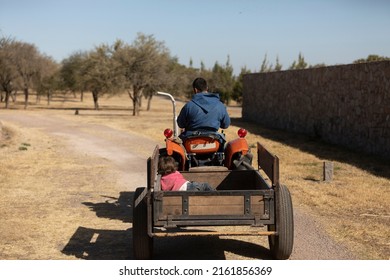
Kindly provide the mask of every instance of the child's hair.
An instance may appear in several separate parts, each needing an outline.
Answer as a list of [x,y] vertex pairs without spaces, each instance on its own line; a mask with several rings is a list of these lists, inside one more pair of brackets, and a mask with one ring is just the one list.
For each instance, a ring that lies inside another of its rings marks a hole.
[[177,169],[178,165],[174,158],[170,156],[164,156],[159,158],[158,171],[158,173],[162,175],[166,175],[172,173],[173,173],[178,170]]

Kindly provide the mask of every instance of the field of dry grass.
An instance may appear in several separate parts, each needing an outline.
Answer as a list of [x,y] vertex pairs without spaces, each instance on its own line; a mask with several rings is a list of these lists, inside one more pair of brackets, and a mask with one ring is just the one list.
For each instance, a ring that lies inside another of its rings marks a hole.
[[[247,141],[254,146],[258,141],[279,157],[281,181],[289,188],[292,194],[294,204],[304,208],[311,213],[315,215],[330,235],[345,245],[361,259],[390,259],[390,166],[388,162],[330,145],[308,137],[265,128],[252,123],[244,122],[241,118],[241,107],[232,106],[228,108],[233,124],[225,132],[228,139],[234,138],[239,127],[245,127],[248,131]],[[102,123],[120,130],[135,132],[146,136],[162,146],[164,142],[162,133],[165,128],[172,127],[172,109],[170,101],[162,98],[154,98],[151,111],[141,111],[140,116],[131,116],[131,102],[127,96],[101,99],[101,111],[94,111],[92,103],[87,95],[85,102],[81,103],[71,97],[65,102],[59,97],[54,99],[51,106],[41,105],[32,105],[29,110],[42,112],[49,117],[53,114],[59,114],[63,117],[73,118],[75,109],[78,108],[80,121],[91,123]],[[21,166],[17,156],[12,156],[7,163],[2,165],[2,179],[7,178],[7,184],[14,184],[17,180],[17,176],[22,176],[21,170],[29,170],[28,162]],[[0,151],[11,145],[18,145],[21,150],[28,148],[29,142],[24,143],[22,139],[13,142],[12,128],[6,128],[8,132],[8,140],[4,138],[0,144]],[[323,182],[322,177],[322,165],[324,161],[331,161],[334,165],[334,175],[332,182]],[[50,156],[50,150],[35,151],[43,156]],[[177,101],[177,113],[184,103]],[[84,166],[78,166],[79,170],[83,171]],[[69,169],[73,163],[68,161]],[[49,171],[49,166],[44,170]],[[254,164],[257,159],[255,155]]]

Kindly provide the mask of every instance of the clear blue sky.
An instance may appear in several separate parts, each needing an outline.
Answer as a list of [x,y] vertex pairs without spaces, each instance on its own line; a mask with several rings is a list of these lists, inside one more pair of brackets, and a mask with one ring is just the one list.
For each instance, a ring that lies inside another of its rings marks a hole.
[[60,61],[76,51],[87,51],[102,43],[112,44],[118,38],[132,44],[138,32],[153,36],[159,41],[164,41],[173,56],[177,56],[180,63],[188,65],[191,57],[196,68],[203,61],[208,69],[217,61],[222,64],[226,62],[228,54],[236,74],[244,66],[253,71],[258,70],[266,53],[270,63],[274,64],[277,56],[284,69],[288,68],[301,52],[309,64],[324,63],[328,65],[350,63],[354,60],[373,54],[390,57],[390,1],[386,0],[270,0],[266,1],[254,0],[127,0],[52,0],[0,0],[0,35],[13,37],[18,40],[35,44],[40,51]]

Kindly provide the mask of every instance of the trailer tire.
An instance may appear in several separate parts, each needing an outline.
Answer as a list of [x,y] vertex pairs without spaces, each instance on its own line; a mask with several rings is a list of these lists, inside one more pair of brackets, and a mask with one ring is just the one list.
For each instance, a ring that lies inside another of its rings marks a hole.
[[[280,260],[284,260],[289,258],[292,252],[293,247],[294,235],[293,209],[291,195],[287,187],[281,184],[276,190],[275,194],[276,198],[276,219],[278,235],[269,236],[269,245],[271,253],[273,257]],[[275,231],[275,224],[267,226],[269,231]]]
[[133,206],[133,255],[135,259],[151,259],[153,254],[153,238],[148,235],[147,228],[148,224],[147,213],[147,205],[145,199],[140,201],[136,204],[137,199],[138,199],[145,189],[146,188],[137,188],[134,195]]

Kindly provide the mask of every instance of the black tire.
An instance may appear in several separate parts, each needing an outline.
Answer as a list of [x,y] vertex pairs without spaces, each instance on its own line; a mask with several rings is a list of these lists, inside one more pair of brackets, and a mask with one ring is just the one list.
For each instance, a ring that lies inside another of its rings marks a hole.
[[232,158],[232,163],[231,165],[233,170],[252,170],[256,169],[252,166],[252,162],[253,156],[250,152],[245,155],[243,155],[240,153],[236,153]]
[[[281,184],[280,187],[276,188],[275,195],[276,196],[275,201],[277,210],[275,219],[276,219],[278,235],[269,236],[269,245],[272,256],[276,259],[283,260],[288,259],[292,253],[294,237],[294,231],[293,210],[292,201],[290,193],[287,187]],[[275,231],[275,224],[267,226],[269,231]]]
[[145,199],[142,200],[136,205],[137,200],[145,189],[146,188],[137,188],[134,195],[133,206],[133,255],[135,259],[151,259],[153,255],[153,238],[148,235],[147,228],[148,219],[147,218],[147,205]]

